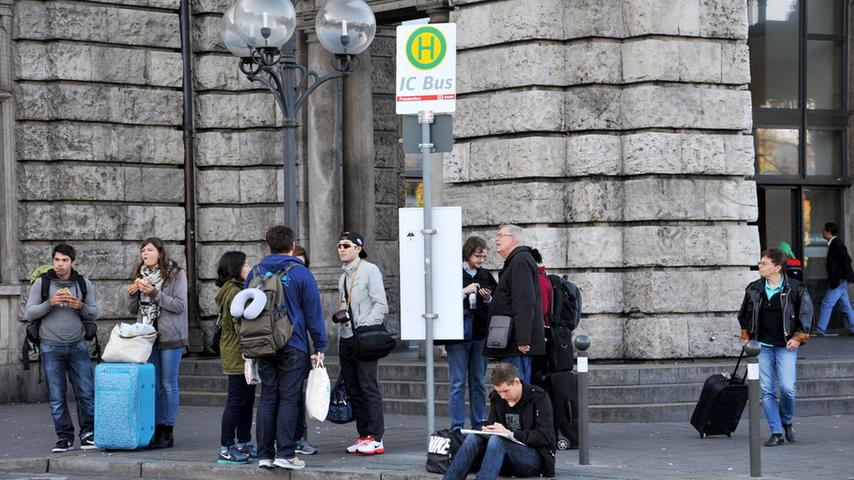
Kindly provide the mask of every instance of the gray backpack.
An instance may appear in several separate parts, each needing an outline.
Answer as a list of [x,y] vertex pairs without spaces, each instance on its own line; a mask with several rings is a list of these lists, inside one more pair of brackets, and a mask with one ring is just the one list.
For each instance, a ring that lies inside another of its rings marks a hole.
[[273,273],[260,273],[260,266],[256,267],[249,288],[257,288],[264,292],[267,298],[267,302],[261,313],[253,320],[242,318],[238,319],[239,325],[239,340],[242,351],[246,358],[254,358],[273,357],[289,340],[293,332],[293,328],[287,313],[287,301],[282,282],[282,278],[287,276],[288,272],[299,263],[294,262],[283,270]]

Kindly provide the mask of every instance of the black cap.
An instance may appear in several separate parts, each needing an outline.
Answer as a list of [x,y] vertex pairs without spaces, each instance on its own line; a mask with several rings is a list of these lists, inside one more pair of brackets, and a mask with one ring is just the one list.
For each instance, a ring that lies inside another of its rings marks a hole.
[[364,240],[362,236],[358,233],[354,232],[343,232],[339,238],[339,241],[346,240],[350,241],[357,246],[361,247],[361,251],[359,253],[359,258],[366,258],[367,254],[364,247]]

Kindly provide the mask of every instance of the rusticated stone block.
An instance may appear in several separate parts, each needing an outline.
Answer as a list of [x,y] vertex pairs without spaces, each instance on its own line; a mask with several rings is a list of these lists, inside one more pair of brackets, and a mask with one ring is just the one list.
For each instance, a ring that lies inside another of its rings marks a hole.
[[262,237],[253,242],[221,244],[212,244],[200,243],[198,250],[198,266],[199,278],[207,280],[215,280],[217,277],[217,268],[219,260],[224,253],[228,251],[243,251],[247,256],[247,261],[251,264],[255,265],[265,256],[269,253]]
[[399,168],[401,160],[403,156],[403,150],[398,138],[397,132],[389,131],[374,130],[373,134],[375,155],[375,167],[380,168]]
[[714,271],[676,270],[652,271],[629,271],[624,273],[625,288],[624,307],[627,312],[635,310],[645,313],[692,313],[715,312],[736,312],[740,306],[745,288],[750,281],[756,279],[756,274],[749,271],[745,266],[741,268],[722,268]]
[[523,91],[502,91],[490,94],[466,97],[458,103],[455,130],[455,138],[461,138],[497,134],[523,132],[563,131],[564,115],[563,93],[559,91],[543,90],[525,90]]
[[565,246],[567,259],[566,266],[570,268],[593,268],[622,267],[624,262],[623,255],[623,231],[618,227],[573,227],[566,229]]
[[[374,94],[382,94],[395,95],[396,70],[395,59],[387,57],[371,57],[371,82]],[[459,86],[457,91],[459,92]]]
[[37,84],[26,83],[17,85],[18,113],[18,120],[72,120],[151,125],[181,125],[181,115],[182,95],[180,91],[173,91],[97,85],[67,84]]
[[721,66],[722,82],[729,84],[746,84],[750,83],[750,73],[749,50],[747,43],[737,42],[728,42],[722,44],[722,64]]
[[721,83],[722,50],[720,42],[701,40],[685,40],[644,38],[639,40],[629,40],[622,44],[622,54],[623,80],[629,82],[650,81],[655,80],[664,81]]
[[398,209],[397,205],[376,205],[376,217],[375,234],[378,239],[398,239]]
[[[373,108],[374,112],[373,119],[373,129],[383,131],[398,131],[400,125],[402,121],[399,116],[395,113],[395,100],[394,96],[378,95],[373,96]],[[327,85],[326,88],[333,88]]]
[[564,188],[559,184],[540,182],[516,182],[512,185],[508,184],[487,186],[479,185],[461,185],[445,186],[445,198],[448,205],[465,205],[463,212],[463,225],[473,225],[515,223],[519,224],[553,222],[559,223],[566,221]]
[[460,168],[460,173],[467,171],[461,178],[465,181],[496,179],[521,178],[535,176],[540,177],[560,177],[565,175],[566,143],[562,137],[534,136],[536,137],[500,138],[478,139],[468,144],[470,149],[467,166]]
[[710,219],[755,221],[758,214],[758,202],[755,181],[719,181],[707,183],[705,187],[705,204],[706,218]]
[[180,53],[174,52],[150,51],[146,53],[145,77],[151,85],[175,87],[180,88],[183,83],[183,60]]
[[727,0],[699,0],[700,16],[700,34],[705,37],[746,39],[748,35],[748,20],[747,3]]
[[[452,152],[443,156],[443,182],[447,184],[465,182],[468,178],[468,166],[470,162],[471,142],[462,142],[454,144]],[[447,204],[445,201],[443,204]]]
[[619,125],[626,129],[654,128],[659,127],[719,129],[728,130],[748,130],[752,124],[752,115],[749,91],[687,86],[670,86],[638,85],[625,88],[621,96],[621,108]]
[[199,209],[198,216],[198,238],[203,241],[232,242],[251,242],[263,239],[268,228],[283,218],[283,206],[265,206],[263,207],[246,207],[242,208],[224,207],[204,207]]
[[564,35],[564,19],[560,14],[563,10],[563,0],[545,0],[534,2],[522,0],[507,0],[499,2],[473,5],[453,11],[451,21],[457,23],[457,48],[461,50],[476,47],[533,39],[544,39],[561,40]]
[[24,203],[19,206],[19,218],[32,219],[38,218],[39,222],[23,222],[20,226],[20,240],[136,240],[152,236],[156,236],[165,240],[184,240],[184,212],[182,207],[58,203],[54,204],[34,203]]
[[[647,220],[697,220],[706,219],[706,207],[707,199],[705,195],[706,183],[711,182],[721,183],[720,180],[685,179],[679,178],[644,178],[627,180],[624,185],[625,193],[624,220],[634,221]],[[726,212],[717,212],[717,214],[726,214]]]
[[388,26],[378,25],[376,34],[373,41],[370,46],[369,51],[372,57],[381,57],[394,58],[396,49],[396,28]]
[[458,79],[457,93],[465,93],[534,85],[544,85],[561,86],[567,83],[566,64],[566,47],[562,44],[539,41],[521,44],[502,45],[491,48],[473,50],[460,52],[457,59]]
[[117,125],[103,125],[66,122],[39,123],[31,122],[18,122],[16,126],[16,150],[19,160],[37,160],[48,161],[56,159],[91,161],[113,161],[133,163],[162,164],[183,164],[182,131],[167,127],[132,127]]
[[[231,55],[224,45],[222,39],[222,22],[221,15],[201,15],[193,17],[192,40],[194,53],[216,52]],[[235,61],[238,60],[233,57]]]
[[234,3],[229,0],[191,0],[191,7],[194,14],[211,13],[222,14]]
[[280,125],[279,118],[278,106],[271,94],[263,92],[231,95],[208,93],[196,96],[197,121],[198,128],[238,128],[271,127]]
[[[565,69],[566,77],[564,84],[569,85],[595,83],[602,84],[620,84],[623,80],[623,73],[621,45],[618,41],[598,39],[593,39],[574,42],[567,44],[564,50],[566,57]],[[542,61],[542,58],[532,57],[531,61]]]
[[262,84],[249,81],[245,75],[239,70],[239,60],[232,55],[208,54],[200,54],[195,57],[194,64],[194,79],[196,87],[199,91],[210,90],[222,90],[241,91],[256,90],[265,88]]
[[266,168],[264,169],[248,169],[239,171],[239,186],[240,198],[239,202],[242,204],[265,203],[275,203],[283,201],[283,190],[284,180],[281,168]]
[[[139,259],[139,253],[141,246],[138,242],[104,241],[75,241],[71,243],[77,252],[75,267],[80,273],[92,280],[98,291],[102,280],[121,280],[130,279],[133,271]],[[21,256],[18,263],[19,269],[19,278],[28,278],[34,266],[51,263],[50,254],[54,244],[39,242],[23,242],[19,250]],[[174,259],[181,265],[185,264],[182,245],[173,243],[167,243],[166,247],[170,257]]]
[[628,226],[624,228],[624,253],[627,266],[686,266],[709,265],[749,265],[755,262],[758,246],[758,238],[755,226],[740,225],[702,226],[693,225],[687,226],[674,225],[670,226]]
[[627,358],[648,359],[684,358],[689,356],[688,337],[688,326],[686,317],[643,317],[639,318],[625,318],[625,354]]
[[[624,272],[602,272],[583,271],[579,272],[570,272],[567,277],[575,283],[582,292],[583,304],[583,313],[587,314],[608,313],[621,313],[624,308],[624,288],[635,288],[630,285],[625,285],[623,279]],[[574,253],[570,248],[570,254]]]
[[198,285],[200,314],[204,316],[210,316],[212,317],[218,315],[218,308],[215,299],[218,289],[213,281],[200,281]]
[[[283,136],[281,131],[267,131],[255,130],[253,131],[225,132],[201,132],[197,133],[196,152],[197,165],[204,166],[243,166],[266,165],[283,165]],[[299,138],[300,129],[297,129],[297,138]]]
[[402,181],[397,170],[374,169],[375,183],[375,200],[377,203],[392,204],[397,204],[400,200],[402,193]]
[[621,128],[622,89],[610,86],[585,86],[567,89],[565,96],[566,130],[571,131],[598,130],[612,130]]
[[13,35],[18,39],[51,40],[57,39],[167,48],[180,48],[179,27],[179,19],[177,12],[171,13],[74,2],[37,2],[28,0],[17,2]]
[[90,0],[94,3],[117,4],[138,7],[149,7],[163,9],[178,10],[180,6],[180,0]]
[[739,338],[740,328],[734,314],[725,316],[708,316],[688,317],[687,321],[688,329],[688,338],[689,356],[695,358],[703,358],[729,356],[737,355],[741,347],[741,342]]
[[622,221],[624,206],[624,194],[621,182],[606,180],[595,180],[587,178],[583,178],[566,183],[566,217],[569,222],[587,222]]
[[118,166],[108,166],[37,164],[21,164],[19,171],[19,190],[23,199],[36,200],[87,200],[144,202],[149,201],[178,203],[183,201],[183,171],[172,168],[149,168]]
[[653,34],[687,36],[700,36],[700,11],[699,0],[630,0],[623,3],[623,12],[626,32],[626,36],[634,37]]
[[480,94],[476,95],[468,95],[458,98],[456,105],[456,112],[454,116],[454,135],[456,139],[488,135],[489,133],[489,116],[490,94]]
[[564,17],[565,39],[588,37],[599,37],[622,38],[625,34],[623,0],[565,0]]
[[573,338],[583,335],[587,335],[592,340],[588,352],[589,358],[593,360],[606,359],[624,359],[624,331],[625,319],[617,316],[607,315],[585,315],[582,319],[577,329],[573,331]]
[[622,146],[620,137],[616,135],[606,135],[592,134],[590,135],[575,135],[567,137],[566,171],[568,176],[607,175],[613,176],[621,174],[622,152]]
[[753,171],[753,145],[751,136],[741,135],[684,134],[654,132],[643,132],[623,136],[623,166],[625,174],[632,175],[660,173],[667,174],[708,174],[731,175],[751,175]]
[[198,203],[202,204],[218,203],[216,204],[240,203],[240,172],[236,170],[201,170],[197,172]]

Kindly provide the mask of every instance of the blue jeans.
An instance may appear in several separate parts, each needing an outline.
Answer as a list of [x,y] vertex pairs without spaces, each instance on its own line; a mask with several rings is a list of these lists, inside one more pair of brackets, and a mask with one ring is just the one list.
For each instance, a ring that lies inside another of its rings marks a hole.
[[532,363],[532,357],[520,355],[520,356],[505,357],[500,359],[501,362],[508,363],[515,366],[519,373],[519,378],[525,383],[531,383]]
[[822,306],[818,322],[815,328],[816,333],[824,333],[826,329],[833,309],[838,302],[841,306],[848,320],[848,327],[850,332],[854,333],[854,310],[851,305],[848,292],[848,281],[841,281],[837,287],[828,289],[822,301]]
[[466,381],[468,381],[468,387],[470,406],[470,420],[472,429],[478,429],[487,421],[486,392],[484,380],[488,358],[483,356],[485,339],[477,340],[446,345],[450,379],[450,391],[448,403],[449,415],[451,419],[451,429],[460,429],[465,427],[465,401]]
[[226,405],[222,414],[221,429],[221,446],[229,447],[235,444],[235,433],[237,443],[249,443],[251,439],[251,430],[255,397],[255,385],[247,385],[244,373],[235,375],[228,375],[228,393]]
[[537,451],[528,446],[517,444],[501,437],[495,436],[486,437],[481,435],[469,434],[453,459],[449,469],[444,476],[442,480],[464,480],[476,461],[483,453],[480,470],[476,476],[476,480],[495,480],[500,473],[505,476],[528,477],[538,476],[541,468],[541,459]]
[[184,347],[165,349],[160,349],[159,345],[155,344],[148,362],[155,366],[156,383],[157,387],[155,406],[155,424],[175,426],[179,402],[178,376],[181,358],[184,351]]
[[287,345],[274,356],[276,357],[258,359],[259,371],[261,382],[261,394],[257,410],[256,438],[258,443],[258,455],[260,459],[291,458],[295,457],[295,445],[299,404],[302,400],[302,385],[309,369],[309,354]]
[[[771,433],[778,434],[783,433],[782,424],[791,425],[795,408],[796,390],[796,370],[797,350],[789,351],[784,347],[770,347],[763,345],[759,357],[760,386],[762,405]],[[778,381],[780,393],[779,400],[777,394]]]
[[47,383],[52,416],[56,433],[59,439],[64,439],[73,442],[74,434],[74,428],[66,400],[67,386],[66,378],[70,379],[75,394],[80,436],[94,431],[94,388],[92,367],[88,351],[88,342],[82,340],[76,344],[64,346],[41,345],[41,355]]

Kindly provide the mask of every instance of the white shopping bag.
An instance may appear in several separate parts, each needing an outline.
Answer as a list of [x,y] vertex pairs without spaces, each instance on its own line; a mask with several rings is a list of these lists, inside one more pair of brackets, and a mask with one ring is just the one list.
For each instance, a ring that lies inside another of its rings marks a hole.
[[244,372],[246,383],[249,385],[255,385],[261,383],[261,380],[258,371],[258,365],[256,359],[246,359],[244,356]]
[[330,395],[331,389],[330,380],[326,370],[322,362],[318,362],[318,364],[310,371],[307,382],[305,402],[306,412],[308,416],[322,422],[326,419],[330,402]]

